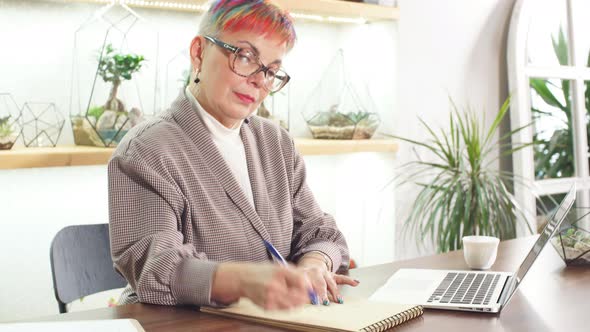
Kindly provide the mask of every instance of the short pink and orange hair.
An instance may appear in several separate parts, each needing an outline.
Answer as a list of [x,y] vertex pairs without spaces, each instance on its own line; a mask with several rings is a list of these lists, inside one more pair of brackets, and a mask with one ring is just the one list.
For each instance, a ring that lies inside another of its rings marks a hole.
[[286,43],[288,51],[292,48],[296,39],[296,35],[292,18],[287,11],[280,8],[268,0],[214,0],[209,9],[205,14],[200,25],[200,34],[214,37],[218,37],[220,33],[224,31],[233,32],[242,30],[251,31],[265,35],[279,36]]

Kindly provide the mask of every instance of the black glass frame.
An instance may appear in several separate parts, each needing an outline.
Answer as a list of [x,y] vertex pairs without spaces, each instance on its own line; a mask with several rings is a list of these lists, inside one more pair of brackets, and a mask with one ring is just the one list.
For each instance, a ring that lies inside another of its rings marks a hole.
[[[267,79],[268,71],[272,69],[263,64],[256,54],[253,54],[259,66],[255,71],[247,75],[244,75],[236,71],[234,62],[237,60],[237,54],[244,48],[237,47],[226,43],[220,40],[210,36],[204,36],[204,38],[216,45],[234,54],[234,58],[231,62],[230,69],[236,74],[242,77],[249,77],[258,73],[262,71]],[[275,74],[275,79],[279,79],[282,83],[275,90],[268,86],[267,82],[272,85],[272,81],[265,80],[264,87],[269,91],[275,93],[281,90],[290,80],[290,76],[281,68],[279,68],[280,73],[281,71],[284,75]]]

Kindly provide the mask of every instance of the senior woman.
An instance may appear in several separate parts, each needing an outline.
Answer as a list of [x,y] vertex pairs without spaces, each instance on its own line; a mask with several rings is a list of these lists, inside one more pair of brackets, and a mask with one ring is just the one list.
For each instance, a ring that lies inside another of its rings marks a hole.
[[[357,286],[358,282],[335,272],[348,268],[349,255],[345,240],[331,216],[321,210],[307,185],[304,162],[287,132],[275,124],[253,114],[268,94],[280,90],[290,79],[281,66],[282,60],[296,40],[291,17],[268,0],[217,0],[203,17],[198,36],[193,39],[190,48],[194,81],[180,95],[165,114],[155,120],[136,126],[122,139],[109,164],[109,211],[112,255],[115,267],[130,283],[122,295],[120,303],[144,302],[165,305],[191,304],[196,305],[230,304],[245,296],[265,309],[289,309],[310,302],[309,289],[313,288],[321,304],[343,303],[337,284]],[[272,257],[265,246],[265,241],[272,244],[292,265],[287,267],[272,263]]]

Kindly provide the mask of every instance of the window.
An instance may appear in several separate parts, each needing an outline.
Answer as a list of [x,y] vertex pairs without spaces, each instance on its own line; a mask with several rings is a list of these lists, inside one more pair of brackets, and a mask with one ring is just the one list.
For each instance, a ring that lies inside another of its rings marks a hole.
[[[508,42],[508,70],[510,89],[513,99],[511,111],[511,127],[515,129],[533,123],[513,137],[514,142],[535,142],[532,147],[517,152],[513,157],[516,196],[528,211],[535,211],[537,206],[534,194],[543,197],[565,193],[574,181],[580,189],[577,206],[590,207],[590,185],[588,144],[590,117],[590,21],[583,16],[590,11],[590,0],[517,0],[513,11]],[[535,229],[537,225],[530,225]]]

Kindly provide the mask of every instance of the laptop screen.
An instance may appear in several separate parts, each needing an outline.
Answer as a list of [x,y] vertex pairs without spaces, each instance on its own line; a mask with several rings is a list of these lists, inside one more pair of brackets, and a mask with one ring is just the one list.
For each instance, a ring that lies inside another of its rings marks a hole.
[[533,263],[547,243],[552,238],[559,226],[566,216],[576,199],[576,188],[575,183],[570,189],[568,193],[557,208],[551,219],[547,223],[534,245],[519,268],[516,273],[517,283],[521,281]]

